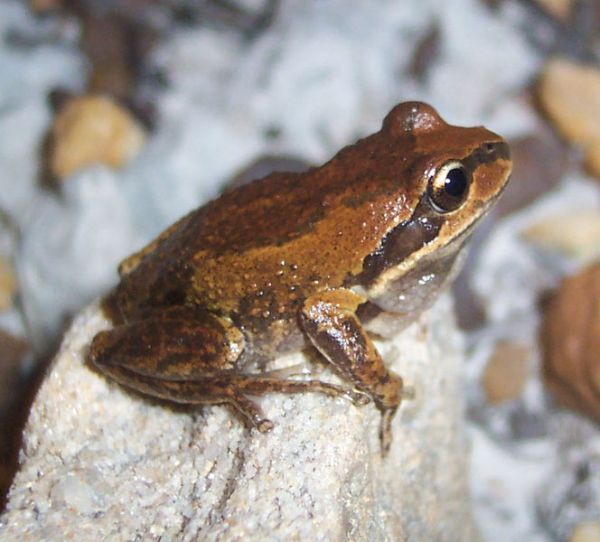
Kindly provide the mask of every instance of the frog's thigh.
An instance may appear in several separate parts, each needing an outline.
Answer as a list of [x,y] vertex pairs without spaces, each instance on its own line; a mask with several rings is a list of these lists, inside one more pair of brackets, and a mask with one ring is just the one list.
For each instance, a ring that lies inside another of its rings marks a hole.
[[245,395],[259,395],[270,392],[292,393],[317,392],[333,396],[343,395],[359,404],[366,403],[366,397],[343,387],[319,381],[301,381],[280,379],[270,375],[241,373],[235,367],[234,362],[243,349],[243,338],[240,332],[228,322],[209,314],[200,318],[174,319],[174,315],[184,316],[178,312],[171,310],[167,317],[158,314],[148,319],[124,325],[99,333],[93,340],[88,357],[102,372],[124,386],[148,395],[184,404],[208,404],[227,403],[233,406],[263,433],[272,427],[272,422],[264,417],[260,408]]
[[348,289],[338,289],[318,293],[306,300],[301,312],[301,319],[303,327],[310,340],[322,355],[353,381],[357,388],[369,394],[383,414],[381,435],[385,450],[389,445],[391,420],[401,401],[402,395],[402,379],[397,375],[386,368],[380,355],[356,315],[356,310],[365,300]]
[[104,372],[110,372],[110,367],[120,367],[142,375],[164,380],[181,380],[202,378],[208,375],[233,369],[237,359],[244,348],[244,338],[240,330],[226,320],[210,314],[196,315],[172,311],[166,315],[158,313],[144,320],[128,323],[97,334],[91,344],[88,359]]

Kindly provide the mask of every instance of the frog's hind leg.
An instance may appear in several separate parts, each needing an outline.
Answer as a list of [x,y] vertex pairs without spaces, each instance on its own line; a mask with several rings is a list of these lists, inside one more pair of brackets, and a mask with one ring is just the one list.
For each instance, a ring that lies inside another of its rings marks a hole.
[[236,390],[229,402],[248,418],[259,431],[266,432],[270,430],[273,425],[271,421],[264,418],[260,408],[245,395],[262,395],[268,393],[288,393],[286,394],[313,392],[324,394],[333,397],[343,397],[351,400],[354,404],[363,405],[371,401],[366,394],[342,386],[317,380],[284,380],[271,376],[264,376],[260,374],[240,374],[233,384]]
[[228,321],[215,315],[199,312],[183,307],[175,307],[151,313],[144,319],[120,325],[112,329],[98,333],[92,341],[87,357],[89,361],[103,372],[110,375],[113,367],[126,369],[132,373],[143,375],[160,380],[176,380],[180,381],[220,374],[234,369],[237,360],[245,347],[245,339],[240,330]]
[[247,397],[273,392],[288,393],[316,392],[348,398],[358,404],[368,403],[368,397],[360,392],[317,380],[294,380],[282,377],[285,373],[280,371],[252,374],[240,373],[235,363],[244,348],[244,338],[240,331],[229,322],[211,314],[190,314],[189,309],[176,308],[151,315],[146,319],[125,324],[97,334],[90,347],[87,359],[105,374],[124,386],[154,397],[185,404],[213,404],[226,403],[232,405],[262,432],[268,431],[274,424],[265,418],[259,406]]

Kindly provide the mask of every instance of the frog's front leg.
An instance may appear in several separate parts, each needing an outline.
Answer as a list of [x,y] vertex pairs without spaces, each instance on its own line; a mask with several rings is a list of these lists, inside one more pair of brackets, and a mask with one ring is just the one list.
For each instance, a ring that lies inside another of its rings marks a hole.
[[380,436],[383,454],[388,451],[391,441],[391,422],[403,396],[403,381],[399,376],[386,368],[378,351],[362,326],[356,314],[356,309],[366,300],[349,290],[341,288],[318,293],[305,300],[301,313],[301,320],[305,331],[313,344],[321,353],[326,358],[344,374],[352,380],[356,387],[370,395],[382,413]]
[[131,322],[97,334],[90,347],[88,359],[105,374],[124,386],[145,394],[179,403],[198,404],[210,404],[227,403],[234,407],[262,432],[270,430],[274,424],[265,418],[259,406],[249,399],[246,395],[261,395],[268,392],[296,393],[310,391],[335,396],[343,395],[362,405],[369,400],[366,396],[336,385],[317,381],[302,381],[281,379],[269,374],[251,374],[240,372],[236,363],[245,346],[244,336],[239,329],[226,320],[210,313],[200,314],[182,307],[155,312],[142,320]]

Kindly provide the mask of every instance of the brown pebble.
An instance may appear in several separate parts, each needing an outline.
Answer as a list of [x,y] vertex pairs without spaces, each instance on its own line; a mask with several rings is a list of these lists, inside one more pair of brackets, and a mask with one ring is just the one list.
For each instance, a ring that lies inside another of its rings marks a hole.
[[526,384],[529,372],[529,349],[525,345],[506,342],[502,342],[497,345],[484,370],[482,378],[482,384],[489,402],[495,404],[515,399],[520,396]]
[[600,71],[597,67],[578,64],[562,58],[555,58],[546,64],[539,82],[538,91],[540,105],[550,119],[563,136],[570,142],[579,144],[583,147],[586,155],[586,165],[592,174],[600,178]]
[[513,162],[513,169],[510,180],[502,197],[493,210],[494,216],[505,216],[528,205],[541,196],[551,191],[562,179],[568,167],[568,148],[546,124],[542,123],[536,127],[536,132],[510,141],[511,155]]
[[545,382],[557,400],[562,404],[587,415],[600,422],[600,263],[597,263],[564,280],[546,305],[541,330],[541,340],[543,351],[543,367]]
[[16,278],[11,265],[7,261],[0,257],[0,311],[4,311],[10,309],[13,304],[13,299],[17,286]]
[[63,0],[29,0],[29,6],[32,11],[38,14],[42,14],[58,10],[63,7]]
[[52,174],[58,179],[62,179],[92,164],[100,163],[115,168],[122,167],[139,152],[145,141],[145,133],[142,127],[129,112],[109,97],[101,96],[84,96],[73,99],[59,111],[52,128],[52,141],[50,153],[50,165]]
[[534,0],[544,11],[556,19],[563,21],[568,20],[571,14],[574,3],[574,0]]
[[12,479],[16,466],[16,457],[15,448],[20,444],[20,418],[19,403],[27,391],[24,387],[22,376],[22,366],[23,360],[28,350],[27,343],[21,338],[8,333],[0,329],[0,506]]
[[[124,99],[128,99],[134,96],[137,75],[136,71],[142,60],[137,54],[134,37],[142,32],[135,32],[136,27],[125,18],[111,11],[104,13],[97,13],[92,9],[87,9],[81,18],[82,26],[81,48],[92,66],[87,89],[90,94],[104,94]],[[144,25],[139,24],[139,29]]]
[[413,51],[411,60],[408,67],[408,71],[411,76],[415,77],[418,81],[423,82],[427,79],[427,76],[438,57],[440,53],[441,32],[438,23],[435,21],[417,41],[415,48]]

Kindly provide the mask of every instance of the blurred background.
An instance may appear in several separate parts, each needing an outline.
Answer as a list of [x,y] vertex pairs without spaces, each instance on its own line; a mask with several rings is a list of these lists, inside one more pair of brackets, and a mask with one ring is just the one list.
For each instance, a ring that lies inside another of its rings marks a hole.
[[471,486],[476,518],[486,541],[600,541],[600,32],[600,3],[594,0],[246,0],[2,0],[0,8],[0,493],[4,497],[16,468],[20,433],[33,393],[74,313],[115,284],[117,263],[186,212],[218,195],[226,186],[262,176],[273,170],[301,170],[324,161],[340,148],[377,129],[388,110],[397,102],[416,99],[430,103],[451,124],[484,125],[510,139],[515,165],[513,179],[500,203],[476,234],[466,266],[454,287],[457,316],[467,354],[465,392],[472,450]]

